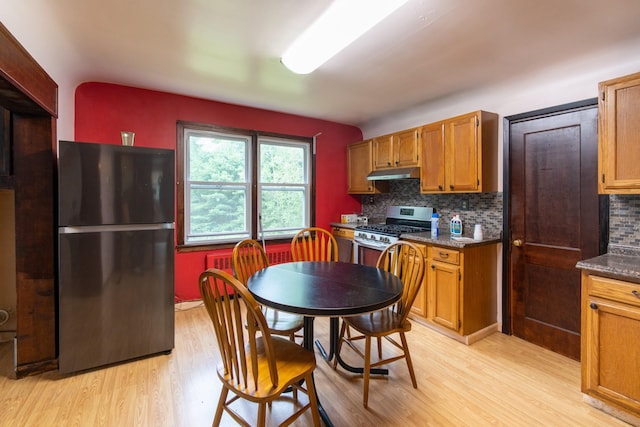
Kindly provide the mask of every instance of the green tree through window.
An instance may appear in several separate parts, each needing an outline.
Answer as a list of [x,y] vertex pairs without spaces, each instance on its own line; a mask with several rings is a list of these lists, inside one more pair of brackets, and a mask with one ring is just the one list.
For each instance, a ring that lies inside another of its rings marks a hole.
[[178,146],[179,172],[184,178],[178,185],[178,196],[182,201],[182,212],[178,212],[178,239],[180,245],[205,245],[221,243],[233,243],[245,238],[264,239],[291,238],[298,230],[311,225],[312,199],[312,173],[311,140],[281,136],[265,136],[255,132],[178,122]]

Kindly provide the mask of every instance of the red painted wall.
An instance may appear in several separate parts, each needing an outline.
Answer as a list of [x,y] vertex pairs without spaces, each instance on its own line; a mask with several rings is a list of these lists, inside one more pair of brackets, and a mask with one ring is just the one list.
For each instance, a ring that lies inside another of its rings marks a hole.
[[[362,139],[362,131],[356,127],[328,121],[167,93],[112,84],[90,82],[79,85],[75,94],[75,141],[115,144],[121,144],[120,130],[135,131],[135,146],[176,149],[176,121],[182,120],[292,135],[310,137],[321,132],[317,138],[316,161],[316,226],[329,228],[332,221],[339,221],[341,213],[360,212],[360,198],[347,195],[346,145]],[[197,279],[204,266],[205,251],[181,253],[176,252],[175,265],[175,289],[177,301],[199,299]]]

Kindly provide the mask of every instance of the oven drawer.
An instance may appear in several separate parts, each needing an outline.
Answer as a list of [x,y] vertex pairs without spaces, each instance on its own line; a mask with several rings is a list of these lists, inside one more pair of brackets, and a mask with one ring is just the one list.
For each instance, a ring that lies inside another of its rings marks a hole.
[[435,246],[431,247],[431,260],[435,261],[459,265],[460,261],[460,252],[454,249]]

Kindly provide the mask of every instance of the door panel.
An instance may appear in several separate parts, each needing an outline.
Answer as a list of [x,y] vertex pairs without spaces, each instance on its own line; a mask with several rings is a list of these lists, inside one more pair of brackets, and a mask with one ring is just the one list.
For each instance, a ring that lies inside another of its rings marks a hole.
[[509,228],[511,241],[520,240],[519,246],[512,244],[509,253],[511,312],[511,329],[514,335],[577,360],[580,356],[580,273],[575,267],[577,261],[599,255],[599,202],[597,192],[597,109],[595,105],[522,119],[509,125]]

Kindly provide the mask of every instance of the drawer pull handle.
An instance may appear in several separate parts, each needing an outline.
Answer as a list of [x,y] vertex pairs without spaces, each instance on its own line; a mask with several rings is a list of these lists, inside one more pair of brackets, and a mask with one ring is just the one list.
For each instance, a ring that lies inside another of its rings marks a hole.
[[595,303],[591,303],[590,306],[590,308],[596,310],[594,309],[598,309],[598,305]]
[[640,298],[640,292],[636,290],[634,290],[633,289],[632,294],[638,298]]
[[447,253],[439,252],[439,256],[442,258],[448,258],[449,254]]

